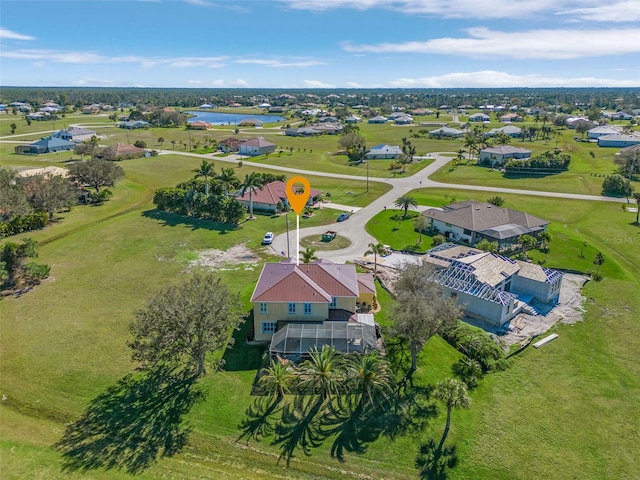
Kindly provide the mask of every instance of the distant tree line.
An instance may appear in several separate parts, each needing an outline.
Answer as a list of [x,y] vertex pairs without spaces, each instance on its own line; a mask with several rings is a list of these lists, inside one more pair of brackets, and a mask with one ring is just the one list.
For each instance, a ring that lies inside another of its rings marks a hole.
[[515,105],[525,108],[534,107],[548,107],[560,113],[571,113],[575,111],[587,111],[592,108],[618,110],[626,110],[639,107],[638,88],[507,88],[393,89],[231,89],[181,88],[155,88],[29,87],[9,87],[2,88],[0,102],[6,104],[16,101],[22,101],[38,105],[50,101],[65,105],[81,106],[94,103],[110,104],[117,107],[122,103],[135,105],[191,107],[206,103],[223,106],[238,103],[245,106],[251,106],[261,101],[268,100],[270,104],[284,106],[303,103],[311,100],[338,108],[362,105],[390,112],[394,109],[454,107],[462,105],[502,104]]

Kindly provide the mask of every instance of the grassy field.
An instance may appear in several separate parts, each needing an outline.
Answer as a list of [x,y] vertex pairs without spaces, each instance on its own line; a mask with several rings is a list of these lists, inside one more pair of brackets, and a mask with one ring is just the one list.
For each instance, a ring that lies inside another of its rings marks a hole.
[[[263,216],[234,228],[155,212],[151,203],[152,190],[190,178],[200,159],[167,154],[159,157],[122,162],[128,176],[116,187],[114,199],[100,207],[79,207],[62,215],[60,222],[28,235],[40,241],[40,261],[52,265],[52,277],[26,295],[0,299],[0,394],[5,396],[0,405],[0,451],[3,479],[42,478],[123,479],[135,477],[122,469],[62,471],[63,459],[52,445],[61,439],[66,424],[81,417],[89,404],[133,369],[126,343],[131,316],[158,289],[187,275],[188,261],[200,251],[213,248],[223,250],[243,242],[265,260],[274,259],[268,248],[259,245],[265,231],[283,232],[284,219]],[[553,328],[560,338],[542,349],[529,349],[509,361],[509,369],[486,376],[472,392],[472,409],[454,412],[449,442],[457,448],[458,466],[449,472],[450,479],[635,479],[640,468],[640,425],[640,368],[635,356],[640,349],[640,277],[640,228],[632,224],[636,216],[613,204],[510,195],[503,195],[506,205],[551,220],[552,241],[548,253],[530,252],[535,261],[545,259],[545,266],[590,271],[597,251],[604,253],[603,281],[586,283],[585,322]],[[444,413],[429,418],[421,430],[407,430],[393,438],[382,435],[361,454],[349,454],[344,464],[330,457],[330,440],[312,450],[310,457],[298,452],[287,470],[277,463],[278,449],[269,442],[238,442],[240,424],[253,400],[250,393],[262,350],[245,344],[247,324],[236,335],[237,345],[225,353],[225,370],[207,375],[200,384],[207,396],[187,413],[185,423],[192,428],[187,446],[178,455],[153,462],[135,478],[308,479],[417,479],[415,464],[420,444],[443,433]],[[421,354],[415,384],[427,385],[447,377],[459,354],[439,338],[433,338]],[[310,176],[312,186],[332,193],[332,201],[361,206],[387,190],[385,184],[371,183],[367,194],[363,183]],[[418,237],[406,219],[396,231],[389,209],[367,227],[382,243],[414,245]],[[261,265],[228,265],[219,272],[232,290],[239,291],[246,307]],[[454,198],[484,200],[494,194],[443,189],[423,189],[410,192],[421,205],[442,206]],[[49,164],[37,158],[2,156],[2,165],[31,167]],[[388,293],[378,288],[382,311],[375,316],[385,330],[390,325]],[[334,221],[335,211],[327,210],[300,222],[303,227]],[[584,258],[578,257],[585,241]],[[252,169],[242,167],[239,176]],[[424,249],[431,239],[423,237]]]
[[[566,129],[562,131],[557,147],[570,154],[572,158],[569,170],[558,174],[538,177],[533,176],[514,178],[507,178],[498,170],[478,165],[473,161],[456,166],[450,164],[437,171],[430,177],[434,180],[446,183],[481,185],[506,188],[514,188],[532,190],[540,190],[597,195],[601,194],[601,188],[604,176],[617,172],[617,167],[614,163],[614,158],[619,149],[613,148],[600,148],[594,143],[577,142],[572,138],[576,135],[575,131]],[[544,142],[540,141],[531,142],[514,139],[510,145],[532,150],[534,155],[555,149],[555,141]],[[640,189],[640,182],[635,182],[636,190]]]

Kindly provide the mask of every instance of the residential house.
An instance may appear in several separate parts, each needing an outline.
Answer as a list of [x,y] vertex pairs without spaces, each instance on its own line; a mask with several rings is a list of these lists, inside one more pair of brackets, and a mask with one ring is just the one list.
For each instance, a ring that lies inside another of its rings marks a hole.
[[603,136],[621,134],[622,132],[621,128],[613,126],[607,125],[595,127],[587,131],[588,138],[592,139],[596,139]]
[[358,116],[354,115],[353,115],[344,119],[344,121],[345,123],[354,124],[358,123],[362,121],[362,118]]
[[386,124],[388,120],[386,117],[378,115],[369,119],[368,118],[368,123],[371,124]]
[[524,118],[516,113],[509,113],[499,117],[500,122],[506,123],[517,122],[523,122]]
[[151,155],[149,151],[145,149],[129,144],[119,142],[114,145],[109,147],[108,147],[101,152],[96,156],[101,157],[103,152],[106,150],[110,150],[108,158],[112,160],[122,160],[138,158],[144,157],[148,157]]
[[281,114],[286,112],[286,108],[282,106],[272,106],[268,108],[268,112],[270,113],[274,113]]
[[211,124],[208,122],[200,120],[195,120],[197,121],[189,122],[187,124],[187,128],[193,130],[207,130],[211,128]]
[[636,134],[612,134],[598,137],[597,141],[599,147],[615,147],[619,148],[632,146],[640,144],[640,135]]
[[75,143],[60,138],[48,136],[50,137],[44,137],[38,141],[28,145],[19,145],[14,148],[15,153],[22,154],[41,154],[72,150],[75,146]]
[[12,102],[7,105],[10,107],[15,107],[18,111],[23,112],[29,111],[33,109],[32,108],[30,104],[22,102],[16,101],[17,102]]
[[255,119],[245,119],[238,123],[238,126],[247,127],[253,127],[260,128],[263,126],[263,122],[259,120]]
[[90,139],[98,134],[96,131],[75,126],[71,126],[71,127],[54,132],[51,136],[78,143]]
[[27,116],[28,119],[36,121],[40,121],[54,119],[57,117],[48,112],[36,112],[28,115]]
[[318,129],[310,127],[303,127],[299,128],[289,128],[285,129],[284,134],[286,136],[302,136],[304,137],[315,136],[323,134],[324,132]]
[[532,151],[523,148],[505,145],[494,147],[488,147],[481,150],[479,157],[479,163],[485,163],[490,162],[492,166],[503,165],[507,160],[514,159],[527,159],[531,157]]
[[404,154],[401,148],[397,146],[393,146],[384,144],[380,144],[372,147],[365,155],[365,159],[396,159]]
[[519,237],[524,234],[536,237],[541,233],[546,231],[550,222],[525,212],[507,208],[498,207],[492,204],[473,201],[462,201],[445,206],[441,209],[428,209],[422,213],[429,221],[431,231],[444,235],[447,239],[468,244],[474,245],[484,238],[488,240],[497,242],[500,248],[509,248],[519,244]]
[[358,314],[359,310],[369,310],[373,297],[370,289],[376,289],[372,278],[367,280],[357,274],[354,264],[337,264],[324,260],[317,260],[307,264],[303,263],[296,265],[295,259],[288,259],[278,263],[265,263],[251,298],[253,306],[254,326],[253,338],[257,341],[270,341],[275,333],[283,329],[289,324],[298,324],[324,326],[331,329],[331,324],[355,324],[370,318],[368,323],[375,330],[371,314]]
[[149,128],[151,124],[148,122],[141,120],[130,120],[128,121],[123,121],[119,123],[119,127],[121,128],[130,129],[144,129]]
[[85,114],[96,114],[100,112],[100,106],[96,104],[92,104],[94,105],[89,105],[82,108],[82,113]]
[[589,124],[590,128],[594,128],[596,125],[589,121],[588,118],[582,117],[570,117],[565,121],[567,128],[572,129],[576,129],[576,128],[579,124],[584,123]]
[[473,122],[489,122],[491,118],[490,117],[489,115],[480,112],[469,116],[468,121]]
[[226,153],[233,152],[238,152],[240,144],[244,143],[247,140],[230,137],[223,140],[218,143],[218,148]]
[[[258,211],[272,213],[278,213],[289,205],[286,193],[286,186],[285,182],[279,181],[273,181],[252,193],[251,197],[254,211]],[[311,206],[317,203],[320,195],[324,192],[318,189],[312,188],[311,189],[307,205]],[[248,208],[250,203],[250,196],[248,191],[243,195],[237,195],[236,198],[241,204]]]
[[335,122],[327,122],[325,123],[316,124],[309,127],[313,129],[325,133],[333,135],[340,133],[344,130],[344,126],[342,124]]
[[413,124],[413,119],[411,115],[405,114],[406,115],[401,115],[396,117],[393,121],[395,125],[409,125]]
[[428,251],[425,261],[432,263],[436,267],[431,279],[442,286],[444,295],[455,298],[457,303],[464,308],[464,312],[467,317],[481,320],[495,326],[501,327],[522,312],[537,315],[536,302],[551,305],[557,303],[563,279],[563,273],[535,264],[521,261],[515,261],[498,254],[480,251],[469,247],[446,243]]
[[239,154],[243,155],[252,156],[256,156],[268,153],[272,153],[275,152],[276,145],[268,141],[261,137],[257,137],[251,139],[244,142],[239,145]]
[[513,138],[522,137],[522,129],[518,127],[511,125],[506,125],[506,126],[489,130],[485,135],[489,137],[492,137],[501,132]]
[[429,136],[438,138],[443,137],[454,138],[458,138],[463,136],[465,132],[464,131],[449,127],[443,127],[429,132]]
[[200,109],[209,109],[213,108],[213,105],[209,104],[203,104],[198,107]]

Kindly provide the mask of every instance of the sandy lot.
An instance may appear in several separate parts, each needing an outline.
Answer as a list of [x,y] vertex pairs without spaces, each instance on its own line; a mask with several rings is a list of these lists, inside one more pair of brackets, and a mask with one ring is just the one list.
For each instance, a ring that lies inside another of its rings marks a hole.
[[235,270],[242,267],[246,270],[251,270],[255,268],[261,260],[253,251],[243,244],[238,244],[225,251],[214,249],[207,250],[199,252],[198,259],[189,262],[189,268],[205,268],[215,270]]

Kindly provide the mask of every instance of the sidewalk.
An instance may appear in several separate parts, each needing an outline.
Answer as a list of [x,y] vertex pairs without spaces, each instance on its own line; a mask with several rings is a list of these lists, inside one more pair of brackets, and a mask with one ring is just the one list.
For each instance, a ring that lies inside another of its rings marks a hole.
[[354,213],[362,209],[362,207],[351,206],[333,203],[331,202],[326,202],[322,201],[324,202],[319,202],[317,205],[324,208],[328,208],[345,211],[346,212],[350,212]]

